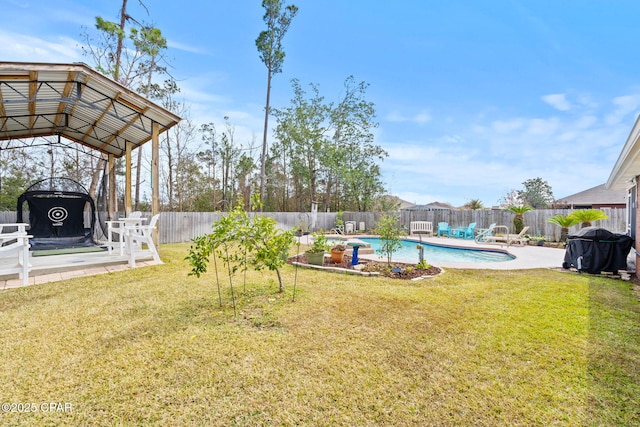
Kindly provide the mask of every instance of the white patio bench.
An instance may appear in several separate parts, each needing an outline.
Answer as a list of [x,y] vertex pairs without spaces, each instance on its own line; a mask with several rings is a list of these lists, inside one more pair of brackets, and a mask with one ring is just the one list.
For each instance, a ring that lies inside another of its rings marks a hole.
[[428,234],[433,237],[433,223],[429,221],[410,221],[410,235],[417,234]]
[[[5,223],[0,225],[0,275],[18,274],[24,286],[28,285],[29,276],[29,272],[31,268],[29,251],[30,245],[29,240],[32,236],[27,234],[26,229],[27,224],[23,223]],[[7,228],[17,228],[17,231],[7,231]]]

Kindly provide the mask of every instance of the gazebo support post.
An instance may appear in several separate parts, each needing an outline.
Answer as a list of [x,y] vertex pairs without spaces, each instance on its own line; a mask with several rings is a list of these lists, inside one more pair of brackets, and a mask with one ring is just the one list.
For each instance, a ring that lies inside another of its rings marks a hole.
[[126,141],[125,152],[125,159],[126,163],[125,174],[124,204],[125,212],[127,217],[131,214],[132,210],[132,149],[132,145],[130,141]]
[[108,215],[110,219],[115,219],[115,214],[117,211],[117,195],[115,167],[115,159],[114,155],[110,154],[108,156],[107,172],[108,176]]
[[[159,178],[159,124],[156,122],[152,122],[152,160],[151,164],[152,184],[152,216],[160,213],[160,194],[159,189],[160,185]],[[159,234],[157,226],[153,231],[152,237],[155,245],[159,248]]]

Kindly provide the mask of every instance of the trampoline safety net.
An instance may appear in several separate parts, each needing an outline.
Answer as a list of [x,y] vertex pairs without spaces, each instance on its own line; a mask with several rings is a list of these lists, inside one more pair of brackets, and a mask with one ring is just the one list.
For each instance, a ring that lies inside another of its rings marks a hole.
[[[68,180],[80,187],[72,188],[73,186],[66,182],[62,185],[50,182],[51,178],[45,184],[41,181],[33,185],[19,197],[17,209],[18,222],[23,222],[23,207],[26,201],[29,213],[30,234],[32,235],[31,244],[33,250],[56,249],[92,246],[96,245],[92,235],[95,224],[95,206],[93,201],[86,191],[76,191],[84,188],[74,181]],[[65,180],[60,177],[56,180]]]

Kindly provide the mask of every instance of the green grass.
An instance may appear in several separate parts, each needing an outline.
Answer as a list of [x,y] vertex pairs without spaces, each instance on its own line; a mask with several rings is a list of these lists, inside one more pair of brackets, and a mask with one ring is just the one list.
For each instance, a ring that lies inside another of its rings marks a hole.
[[223,308],[219,306],[214,272],[209,272],[199,279],[188,275],[189,268],[183,259],[189,245],[162,245],[162,265],[0,292],[0,401],[22,403],[60,402],[72,404],[72,412],[0,413],[0,425],[157,425],[270,426],[274,425],[347,426],[629,426],[640,421],[640,310],[630,282],[545,270],[514,272],[450,270],[437,278],[416,282],[350,276],[298,269],[296,302],[291,302],[295,269],[287,265],[283,272],[287,292],[278,294],[275,272],[248,272],[245,288],[242,273],[233,278],[238,301],[238,316],[234,319],[226,274],[219,272],[223,287]]

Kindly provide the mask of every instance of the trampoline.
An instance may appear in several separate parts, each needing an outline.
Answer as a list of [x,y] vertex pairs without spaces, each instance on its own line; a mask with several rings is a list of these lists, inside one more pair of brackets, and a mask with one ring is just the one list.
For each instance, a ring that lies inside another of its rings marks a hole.
[[95,210],[95,203],[83,186],[74,180],[59,177],[44,179],[33,184],[19,197],[17,205],[17,222],[23,222],[23,207],[27,203],[30,228],[29,234],[33,236],[30,240],[32,251],[45,250],[79,248],[93,247],[97,245],[93,237],[96,219]]

